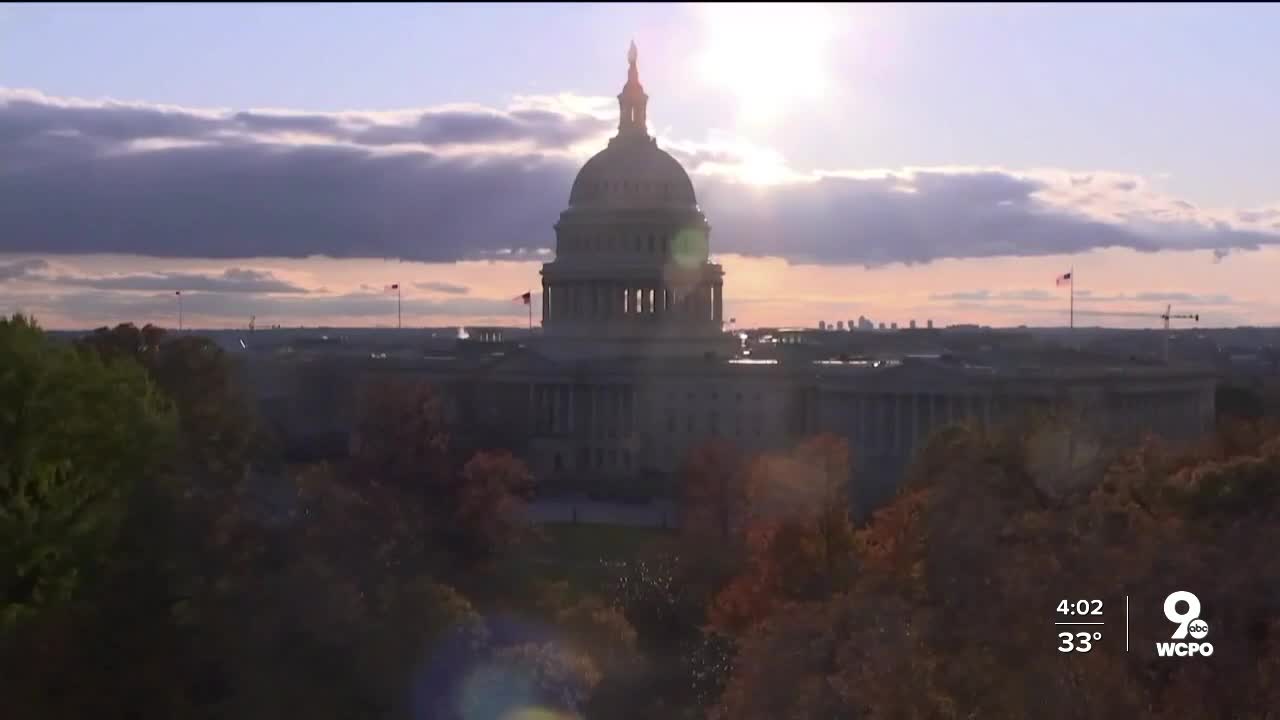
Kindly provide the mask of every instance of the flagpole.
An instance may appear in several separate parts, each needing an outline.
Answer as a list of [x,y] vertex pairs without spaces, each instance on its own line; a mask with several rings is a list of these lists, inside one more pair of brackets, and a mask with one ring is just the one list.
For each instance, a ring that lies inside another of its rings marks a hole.
[[528,328],[530,335],[532,332],[532,300],[531,289],[529,292],[529,299],[526,303],[528,310]]
[[1069,305],[1069,316],[1070,330],[1074,331],[1074,284],[1075,276],[1073,266],[1069,271],[1070,278],[1069,287],[1070,296]]
[[180,333],[183,328],[183,307],[181,291],[174,291],[178,298],[178,329]]
[[397,330],[401,329],[402,325],[401,320],[401,292],[400,288],[399,283],[396,284],[397,296]]

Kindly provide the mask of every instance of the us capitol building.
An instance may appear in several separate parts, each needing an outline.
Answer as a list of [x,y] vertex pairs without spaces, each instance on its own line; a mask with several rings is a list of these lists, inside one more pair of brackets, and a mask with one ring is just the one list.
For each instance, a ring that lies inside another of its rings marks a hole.
[[[505,339],[502,329],[475,329],[450,352],[370,360],[368,352],[353,355],[335,379],[317,381],[311,390],[289,389],[291,370],[266,383],[283,412],[305,422],[328,422],[337,430],[350,419],[351,392],[364,374],[393,372],[428,378],[444,391],[452,418],[459,426],[510,439],[543,483],[589,487],[594,483],[666,488],[690,449],[714,438],[741,445],[744,452],[788,448],[804,437],[827,431],[847,438],[856,464],[851,493],[865,508],[889,495],[914,451],[938,428],[967,419],[987,424],[1016,419],[1029,408],[1069,405],[1080,409],[1099,436],[1134,439],[1145,431],[1186,438],[1206,431],[1213,425],[1214,378],[1204,371],[1129,365],[1118,359],[1088,362],[1045,359],[943,354],[852,359],[806,355],[763,360],[742,354],[739,336],[724,331],[724,269],[710,261],[711,225],[700,209],[690,176],[647,132],[647,95],[640,83],[635,46],[630,47],[627,80],[618,97],[620,117],[616,136],[580,169],[556,225],[555,259],[542,267],[541,331],[519,341]],[[325,393],[347,397],[328,410],[308,406]]]

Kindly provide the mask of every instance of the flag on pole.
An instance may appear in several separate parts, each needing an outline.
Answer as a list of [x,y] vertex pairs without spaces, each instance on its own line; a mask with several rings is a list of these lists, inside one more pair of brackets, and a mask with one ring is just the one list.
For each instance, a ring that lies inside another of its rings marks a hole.
[[179,290],[177,291],[175,291],[175,295],[181,296],[181,291]]
[[513,297],[513,301],[520,302],[525,305],[531,305],[531,292],[526,292],[514,298]]
[[398,283],[397,283],[389,285],[386,289],[389,290],[398,290],[400,286],[399,285]]
[[1072,283],[1072,272],[1068,272],[1056,278],[1056,285],[1060,286]]

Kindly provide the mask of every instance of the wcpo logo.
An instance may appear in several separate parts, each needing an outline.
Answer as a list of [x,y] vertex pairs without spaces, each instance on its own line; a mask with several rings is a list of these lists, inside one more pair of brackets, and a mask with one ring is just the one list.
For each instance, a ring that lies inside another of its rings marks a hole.
[[[1180,642],[1156,642],[1157,654],[1162,657],[1178,657],[1211,656],[1213,652],[1213,644],[1201,641],[1208,635],[1208,623],[1200,618],[1201,605],[1197,595],[1187,591],[1176,591],[1166,597],[1163,607],[1166,618],[1177,626],[1172,635],[1172,639]],[[1185,641],[1189,635],[1192,642]]]

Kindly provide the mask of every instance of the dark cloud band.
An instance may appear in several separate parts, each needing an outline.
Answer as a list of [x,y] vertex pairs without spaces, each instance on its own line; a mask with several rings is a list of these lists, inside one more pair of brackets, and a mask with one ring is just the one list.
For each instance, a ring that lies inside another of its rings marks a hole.
[[[0,90],[0,252],[54,254],[111,252],[175,258],[330,257],[381,257],[434,262],[490,257],[503,252],[530,253],[553,245],[552,225],[565,204],[576,166],[563,151],[574,144],[602,139],[610,123],[588,114],[540,109],[449,109],[390,114],[213,113],[138,105],[69,103],[34,94]],[[1227,251],[1277,243],[1280,236],[1216,223],[1104,222],[1042,200],[1043,182],[998,171],[922,172],[875,178],[837,177],[760,189],[705,175],[698,178],[699,199],[715,228],[712,240],[715,251],[781,257],[797,262],[864,264],[921,263],[937,259],[1060,254],[1110,247],[1155,251],[1167,248]],[[688,163],[732,161],[732,152],[685,153]],[[1132,196],[1136,184],[1118,180],[1113,191]],[[1078,189],[1093,184],[1090,175],[1063,182]]]

